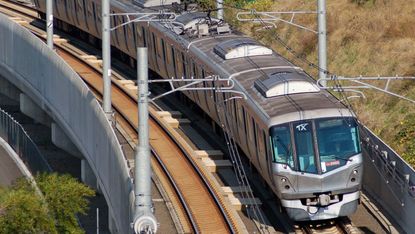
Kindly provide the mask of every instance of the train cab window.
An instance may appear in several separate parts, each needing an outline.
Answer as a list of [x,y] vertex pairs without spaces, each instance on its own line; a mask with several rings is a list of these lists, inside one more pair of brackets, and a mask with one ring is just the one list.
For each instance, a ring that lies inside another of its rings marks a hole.
[[335,169],[346,164],[349,158],[361,152],[359,140],[358,130],[356,122],[353,118],[332,118],[328,119],[324,119],[316,120],[316,132],[320,158],[321,168],[322,172],[325,173]]
[[315,158],[314,148],[313,135],[312,123],[308,121],[303,121],[301,122],[297,122],[293,124],[295,143],[296,141],[296,151],[298,159],[299,169],[302,172],[312,173],[317,174],[318,170]]
[[278,163],[285,164],[291,167],[292,168],[294,168],[294,163],[293,150],[291,140],[290,128],[288,124],[283,124],[285,125],[280,125],[272,127],[270,130],[270,135],[273,154],[273,162]]

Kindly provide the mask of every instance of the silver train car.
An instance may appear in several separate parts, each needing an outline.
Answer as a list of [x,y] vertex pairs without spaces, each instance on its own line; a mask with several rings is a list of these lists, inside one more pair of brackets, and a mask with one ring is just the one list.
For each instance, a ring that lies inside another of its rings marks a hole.
[[[300,68],[295,66],[274,51],[247,37],[231,31],[226,23],[210,17],[206,13],[184,12],[172,23],[155,22],[147,23],[134,23],[112,31],[111,38],[112,45],[134,59],[137,46],[148,46],[150,68],[164,78],[176,77],[199,78],[215,75],[222,77],[231,78],[235,81],[235,90],[242,92],[247,96],[247,100],[233,100],[226,103],[227,117],[231,119],[231,126],[236,141],[269,186],[278,197],[287,214],[295,221],[322,220],[351,215],[357,208],[359,201],[363,169],[358,126],[355,116],[336,98],[326,91],[315,85],[315,81]],[[54,14],[62,27],[71,25],[97,38],[101,36],[101,0],[56,0],[54,7]],[[215,104],[229,98],[229,94],[217,95],[212,91],[188,91],[184,93],[214,120],[219,123],[218,113]],[[125,0],[116,1],[112,0],[111,5],[111,13],[134,12],[146,12],[150,10],[139,4]],[[126,22],[126,17],[116,16],[111,18],[112,26]],[[33,0],[40,13],[45,11],[45,0]],[[156,10],[161,1],[151,0],[145,4],[152,6],[152,11]],[[203,82],[198,87],[213,87],[212,82]],[[172,3],[167,1],[163,7]]]

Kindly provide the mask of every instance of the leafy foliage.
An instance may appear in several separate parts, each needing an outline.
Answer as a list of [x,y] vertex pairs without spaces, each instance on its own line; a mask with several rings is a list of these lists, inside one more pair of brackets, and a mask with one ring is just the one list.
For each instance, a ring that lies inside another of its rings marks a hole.
[[41,174],[36,176],[35,180],[42,193],[42,196],[37,193],[26,179],[20,179],[9,189],[0,189],[0,233],[84,233],[78,224],[76,217],[77,213],[85,214],[88,207],[88,198],[94,196],[94,191],[78,181],[69,175],[59,175],[55,173],[51,174]]
[[404,120],[399,123],[402,127],[400,131],[398,132],[397,137],[398,144],[405,147],[404,153],[402,155],[407,162],[415,166],[415,114],[411,114],[411,115],[406,116]]
[[36,177],[36,180],[40,189],[44,193],[46,202],[49,204],[49,208],[57,222],[56,226],[59,233],[83,233],[79,226],[76,218],[76,214],[86,214],[88,202],[87,198],[94,196],[94,191],[85,185],[80,183],[74,178],[69,175],[64,175],[60,176],[55,173],[51,174],[41,174]]
[[17,186],[12,189],[3,189],[0,193],[0,233],[57,233],[54,221],[48,213],[47,207],[42,201],[40,197],[36,195],[35,191],[28,186]]

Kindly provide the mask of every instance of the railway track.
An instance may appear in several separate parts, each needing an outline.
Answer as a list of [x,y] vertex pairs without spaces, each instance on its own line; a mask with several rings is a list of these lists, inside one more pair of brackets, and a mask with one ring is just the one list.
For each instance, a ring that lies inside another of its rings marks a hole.
[[352,224],[350,220],[347,218],[340,218],[338,219],[315,223],[303,222],[305,223],[297,224],[295,227],[295,232],[299,234],[301,233],[308,234],[339,234],[337,233],[344,234],[362,234],[363,232]]
[[[225,201],[220,189],[201,166],[198,161],[192,158],[192,149],[185,143],[180,141],[179,134],[158,115],[157,109],[151,107],[149,111],[151,116],[149,123],[151,149],[153,154],[152,164],[154,171],[170,199],[182,226],[183,233],[240,233],[239,228],[230,210],[230,205]],[[131,82],[127,82],[119,77],[115,76],[112,81],[112,97],[115,114],[116,124],[134,143],[137,139],[137,127],[138,123],[137,112],[137,90]],[[55,45],[56,51],[82,78],[100,99],[102,92],[102,77],[98,60],[81,54],[75,49],[68,45],[66,40],[57,38]],[[45,39],[45,33],[41,25],[42,21],[37,16],[37,12],[28,7],[5,1],[0,1],[0,12],[10,16],[16,22],[24,26],[40,38]],[[133,165],[132,159],[127,159]]]

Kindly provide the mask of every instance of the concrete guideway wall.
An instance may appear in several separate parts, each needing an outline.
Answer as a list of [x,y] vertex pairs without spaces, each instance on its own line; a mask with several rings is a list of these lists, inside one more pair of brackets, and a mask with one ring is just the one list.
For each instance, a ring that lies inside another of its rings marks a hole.
[[363,146],[364,164],[363,187],[364,191],[374,198],[384,211],[407,233],[415,233],[414,216],[415,218],[415,170],[409,165],[392,149],[384,142],[372,132],[366,128],[367,138],[369,138],[369,142],[364,142]]
[[29,31],[0,14],[0,74],[29,96],[59,124],[85,157],[97,177],[99,185],[107,201],[110,213],[115,222],[116,229],[120,233],[131,233],[130,224],[133,213],[133,200],[134,196],[132,182],[129,176],[127,164],[115,134],[100,105],[96,100],[93,94],[77,74],[54,52],[47,48],[46,44],[29,32]]

